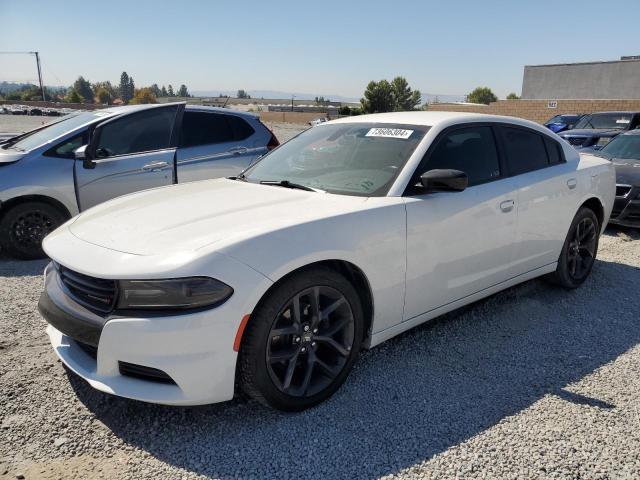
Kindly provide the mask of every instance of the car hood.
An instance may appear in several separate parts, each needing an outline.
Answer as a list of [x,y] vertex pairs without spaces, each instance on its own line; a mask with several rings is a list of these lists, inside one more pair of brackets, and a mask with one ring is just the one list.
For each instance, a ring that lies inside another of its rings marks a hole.
[[21,152],[13,150],[6,150],[0,149],[0,165],[13,163],[19,160],[25,156],[27,152]]
[[610,137],[615,136],[621,133],[621,130],[611,129],[571,129],[573,130],[568,130],[559,134],[562,137],[571,136],[602,137]]
[[615,167],[616,173],[616,179],[617,183],[638,186],[640,186],[640,159],[635,160],[625,159],[614,159],[611,160]]
[[235,242],[293,225],[350,212],[363,208],[367,198],[305,191],[243,182],[225,179],[216,179],[159,188],[124,196],[97,206],[78,216],[68,227],[73,235],[87,242],[109,249],[137,255],[156,255],[171,252],[198,250],[207,247],[218,250]]

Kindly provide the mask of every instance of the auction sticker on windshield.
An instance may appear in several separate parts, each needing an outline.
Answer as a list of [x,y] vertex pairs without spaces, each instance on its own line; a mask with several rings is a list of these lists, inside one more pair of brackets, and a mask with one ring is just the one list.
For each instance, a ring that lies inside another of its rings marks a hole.
[[408,139],[415,130],[400,129],[392,128],[371,128],[365,136],[370,137],[380,137],[393,138]]

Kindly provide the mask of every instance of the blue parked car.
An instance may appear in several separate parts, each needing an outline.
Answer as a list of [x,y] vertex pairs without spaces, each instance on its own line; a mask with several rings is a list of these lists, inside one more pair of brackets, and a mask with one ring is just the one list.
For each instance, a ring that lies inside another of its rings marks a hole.
[[555,133],[573,129],[577,123],[584,115],[582,114],[560,114],[562,115],[557,115],[549,119],[544,125],[548,128]]
[[607,144],[615,137],[621,133],[626,131],[633,130],[640,127],[640,112],[599,112],[584,116],[575,126],[574,129],[560,133],[559,135],[577,149],[581,150],[585,149],[598,150]]

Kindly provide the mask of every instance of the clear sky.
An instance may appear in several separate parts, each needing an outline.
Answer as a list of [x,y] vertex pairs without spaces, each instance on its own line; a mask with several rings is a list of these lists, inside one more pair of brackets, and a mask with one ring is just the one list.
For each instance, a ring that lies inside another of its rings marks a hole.
[[[512,91],[520,94],[524,64],[535,64],[617,59],[622,55],[640,55],[640,0],[598,1],[501,0],[395,1],[309,0],[305,1],[249,0],[237,1],[155,0],[64,1],[0,0],[0,51],[33,50],[41,51],[46,85],[70,85],[79,74],[92,81],[107,80],[117,83],[123,69],[133,76],[137,86],[186,83],[190,90],[271,90],[360,97],[369,80],[405,76],[412,87],[435,94],[466,94],[478,85],[489,85],[500,98]],[[0,54],[0,80],[21,81],[37,79],[32,58]]]

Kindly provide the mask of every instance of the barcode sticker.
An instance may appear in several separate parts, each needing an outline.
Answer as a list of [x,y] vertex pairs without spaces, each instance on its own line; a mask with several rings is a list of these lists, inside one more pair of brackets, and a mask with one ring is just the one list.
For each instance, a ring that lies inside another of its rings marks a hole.
[[626,124],[630,123],[630,120],[628,119],[620,119],[616,120],[616,123],[619,124]]
[[365,136],[370,137],[380,137],[393,138],[408,139],[415,130],[398,129],[392,128],[371,128]]

